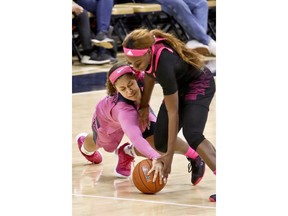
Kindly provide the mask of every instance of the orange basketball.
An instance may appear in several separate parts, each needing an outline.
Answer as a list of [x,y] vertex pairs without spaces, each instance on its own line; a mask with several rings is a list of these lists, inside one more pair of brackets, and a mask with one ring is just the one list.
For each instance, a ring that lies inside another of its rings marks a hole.
[[166,184],[162,181],[162,183],[161,185],[159,181],[159,177],[158,175],[155,182],[151,181],[153,180],[154,171],[148,175],[147,176],[148,171],[152,168],[152,160],[150,159],[145,159],[141,161],[134,167],[132,177],[133,182],[136,188],[143,193],[148,194],[153,194],[158,192],[162,190]]

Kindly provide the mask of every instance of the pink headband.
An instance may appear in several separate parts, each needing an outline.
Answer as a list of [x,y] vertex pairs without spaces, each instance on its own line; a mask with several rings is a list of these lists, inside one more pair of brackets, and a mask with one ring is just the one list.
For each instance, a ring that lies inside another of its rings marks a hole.
[[113,85],[117,79],[121,76],[128,73],[134,73],[131,67],[126,65],[124,66],[122,66],[118,68],[111,73],[109,77],[109,81],[110,80]]
[[124,50],[125,55],[130,56],[142,56],[146,54],[149,48],[143,49],[132,49],[123,47],[123,52]]

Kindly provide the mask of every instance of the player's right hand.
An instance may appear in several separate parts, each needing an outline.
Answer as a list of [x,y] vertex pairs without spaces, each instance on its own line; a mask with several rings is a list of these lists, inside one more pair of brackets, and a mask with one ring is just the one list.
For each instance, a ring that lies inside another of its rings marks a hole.
[[151,174],[154,170],[155,171],[154,173],[153,180],[151,181],[155,182],[158,175],[159,175],[159,183],[162,184],[163,180],[163,163],[160,161],[156,159],[153,159],[152,162],[152,167],[148,172],[147,174],[150,175],[150,172]]

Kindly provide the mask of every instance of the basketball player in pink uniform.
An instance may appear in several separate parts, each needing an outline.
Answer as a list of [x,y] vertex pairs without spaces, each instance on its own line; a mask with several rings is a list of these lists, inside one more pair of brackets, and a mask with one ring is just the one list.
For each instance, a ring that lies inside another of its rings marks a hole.
[[[139,106],[141,99],[144,76],[144,72],[139,72],[135,71],[128,65],[119,63],[113,66],[108,73],[108,77],[106,83],[107,91],[108,95],[97,104],[92,120],[92,133],[87,134],[83,133],[79,134],[76,138],[80,152],[89,161],[96,164],[101,163],[103,158],[99,150],[101,148],[108,152],[115,152],[118,156],[118,162],[115,171],[116,176],[121,177],[127,177],[131,175],[131,165],[134,160],[135,155],[142,156],[153,160],[153,166],[150,171],[155,170],[154,177],[154,182],[158,174],[162,182],[162,170],[163,166],[161,162],[156,160],[161,155],[155,150],[154,143],[154,134],[156,118],[151,108],[149,114],[150,127],[143,126],[143,128],[139,127],[137,110]],[[184,155],[194,162],[192,173],[193,185],[198,184],[204,175],[205,169],[205,164],[196,151],[195,151],[184,141],[177,137],[177,147],[175,151]],[[125,133],[132,143],[125,143],[118,148]]]
[[[149,31],[148,29],[136,29],[128,34],[123,42],[123,48],[127,61],[131,63],[136,70],[145,71],[144,89],[140,104],[139,115],[140,125],[149,124],[148,116],[149,112],[148,105],[155,82],[159,83],[163,91],[164,99],[161,105],[158,113],[154,136],[156,149],[164,154],[159,158],[164,164],[163,172],[165,181],[171,171],[171,166],[175,149],[178,146],[176,141],[178,132],[183,128],[183,134],[190,147],[197,151],[201,157],[216,176],[216,150],[214,146],[203,134],[207,119],[210,105],[216,90],[214,78],[211,72],[204,64],[203,60],[200,55],[191,49],[187,48],[184,43],[171,34],[162,31],[158,29]],[[210,195],[210,201],[216,202],[216,194]]]

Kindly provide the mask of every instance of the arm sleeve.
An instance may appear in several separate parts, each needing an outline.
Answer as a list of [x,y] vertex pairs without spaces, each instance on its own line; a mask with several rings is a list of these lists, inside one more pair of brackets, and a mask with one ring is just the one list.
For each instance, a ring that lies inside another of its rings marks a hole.
[[178,59],[176,55],[164,49],[161,53],[156,73],[157,80],[158,82],[161,86],[163,90],[163,94],[166,95],[170,95],[175,93],[178,89],[178,87],[176,78],[175,67],[177,60]]
[[[132,106],[126,104],[123,106],[119,106],[118,110],[115,110],[115,113],[123,131],[139,152],[144,155],[148,158],[153,159],[160,157],[160,154],[154,149],[151,146],[146,139],[143,138],[142,133],[139,127],[138,118],[138,114],[135,108]],[[123,104],[125,103],[120,103]]]

